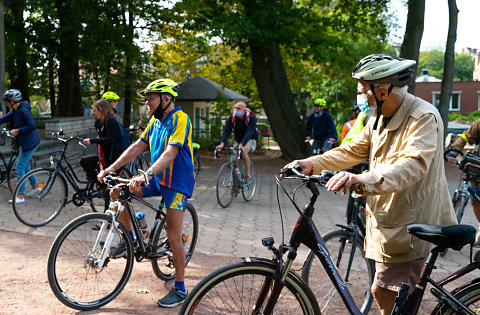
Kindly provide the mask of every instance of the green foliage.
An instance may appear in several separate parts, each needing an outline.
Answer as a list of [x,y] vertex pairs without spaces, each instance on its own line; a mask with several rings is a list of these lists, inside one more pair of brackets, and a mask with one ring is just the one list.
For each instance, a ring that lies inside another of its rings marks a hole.
[[[428,69],[429,75],[437,78],[441,80],[443,76],[444,62],[444,52],[439,48],[437,48],[427,52],[421,52],[419,58],[417,70],[417,75],[422,75],[422,69]],[[470,81],[473,79],[474,61],[473,57],[465,53],[455,53],[455,64],[454,81]]]
[[477,120],[480,119],[480,111],[474,111],[469,114],[470,115],[465,116],[458,113],[450,113],[448,116],[448,121],[459,120],[467,121],[471,121],[472,122]]

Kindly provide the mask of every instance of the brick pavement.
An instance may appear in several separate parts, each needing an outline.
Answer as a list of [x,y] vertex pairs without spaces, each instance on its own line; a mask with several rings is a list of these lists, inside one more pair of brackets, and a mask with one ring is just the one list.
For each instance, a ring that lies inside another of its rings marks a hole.
[[[281,223],[277,203],[275,185],[273,175],[284,163],[280,160],[267,157],[260,157],[255,159],[259,173],[257,191],[252,201],[246,203],[240,194],[227,209],[218,206],[215,193],[216,173],[222,163],[226,162],[226,158],[216,160],[202,156],[202,170],[198,179],[193,197],[191,201],[197,209],[200,226],[199,240],[197,246],[197,252],[205,254],[232,257],[257,256],[269,257],[271,255],[261,244],[261,238],[268,236],[273,236],[278,244],[281,240]],[[55,220],[46,226],[38,228],[26,227],[17,220],[7,200],[12,197],[7,188],[0,188],[0,235],[6,231],[10,231],[27,234],[54,237],[65,224],[77,216],[90,211],[89,206],[77,207],[69,204]],[[316,205],[315,222],[320,232],[324,233],[335,229],[335,223],[342,223],[347,199],[340,194],[329,193],[323,190]],[[468,261],[469,251],[465,249],[460,252],[451,251],[444,257],[438,259],[438,270],[433,274],[438,276],[458,269]],[[280,199],[287,240],[299,214],[290,206],[290,202],[283,195]],[[449,180],[449,188],[453,192],[459,177],[458,172],[448,166],[447,173]],[[476,225],[470,204],[462,223]],[[306,202],[306,195],[301,192],[299,204],[303,206]],[[306,252],[303,247],[296,262],[301,262]],[[293,182],[287,185],[290,192],[295,186]],[[147,219],[151,220],[152,214],[147,212]]]

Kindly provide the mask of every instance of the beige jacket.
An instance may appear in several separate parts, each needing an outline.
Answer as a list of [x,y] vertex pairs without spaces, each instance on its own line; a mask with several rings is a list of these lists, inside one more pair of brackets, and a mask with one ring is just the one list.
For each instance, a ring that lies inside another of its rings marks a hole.
[[313,173],[318,174],[324,169],[333,171],[350,167],[368,159],[370,164],[370,171],[360,175],[366,182],[367,196],[367,229],[365,241],[365,256],[379,262],[405,262],[427,256],[431,248],[430,244],[407,233],[407,224],[420,223],[454,225],[456,221],[446,182],[443,158],[443,124],[439,113],[434,106],[423,100],[407,93],[401,105],[384,130],[380,127],[373,131],[374,119],[370,119],[366,127],[348,145],[331,150],[322,155],[309,158],[313,163]]

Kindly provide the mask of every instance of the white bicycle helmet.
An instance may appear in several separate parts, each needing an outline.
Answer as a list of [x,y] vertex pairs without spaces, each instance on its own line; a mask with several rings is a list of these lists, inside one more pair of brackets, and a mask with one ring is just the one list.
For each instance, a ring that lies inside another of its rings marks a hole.
[[22,96],[21,92],[17,89],[10,89],[4,92],[3,99],[6,100],[11,100],[15,102],[19,102],[22,100]]
[[393,56],[386,54],[373,54],[362,58],[355,68],[352,73],[352,77],[358,80],[365,81],[371,84],[378,83],[389,83],[395,86],[402,87],[408,84],[408,83],[414,76],[416,69],[416,61]]

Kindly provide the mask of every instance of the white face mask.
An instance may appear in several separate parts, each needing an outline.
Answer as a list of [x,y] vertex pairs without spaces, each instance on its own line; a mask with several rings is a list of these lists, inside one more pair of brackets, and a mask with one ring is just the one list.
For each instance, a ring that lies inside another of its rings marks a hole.
[[240,110],[236,110],[235,109],[234,114],[237,118],[242,118],[244,114],[244,111]]
[[359,108],[365,115],[372,116],[376,113],[375,112],[376,109],[369,106],[367,97],[366,97],[361,94],[357,94],[357,104]]

